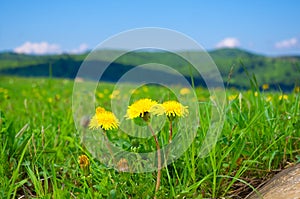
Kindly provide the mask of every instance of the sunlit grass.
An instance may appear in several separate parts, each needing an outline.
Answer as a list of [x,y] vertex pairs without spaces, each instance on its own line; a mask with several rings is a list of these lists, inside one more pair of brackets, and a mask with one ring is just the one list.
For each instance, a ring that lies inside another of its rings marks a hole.
[[[153,198],[155,193],[156,172],[140,173],[120,172],[110,168],[91,154],[81,141],[82,129],[76,129],[73,119],[72,106],[72,96],[73,82],[69,80],[43,79],[26,79],[11,77],[0,77],[0,135],[2,141],[0,145],[0,198],[26,197],[51,198]],[[299,90],[297,86],[292,93],[286,93],[270,91],[265,85],[263,91],[256,90],[240,91],[233,89],[227,89],[227,102],[225,110],[225,122],[216,144],[206,155],[199,154],[211,121],[210,115],[213,104],[208,91],[203,88],[196,88],[199,111],[198,120],[191,120],[186,125],[200,125],[195,139],[184,154],[177,160],[161,170],[161,183],[156,198],[197,198],[243,197],[264,180],[283,168],[300,161],[300,111]],[[161,103],[168,100],[176,100],[175,91],[155,85],[148,85],[132,90],[126,90],[126,86],[119,89],[108,83],[102,83],[97,88],[95,94],[95,107],[101,106],[115,113],[119,120],[124,121],[124,128],[130,128],[131,122],[125,118],[127,106],[137,100],[143,98],[150,98]],[[142,152],[155,151],[155,143],[153,138],[138,138],[121,131],[107,135],[109,140],[117,146],[131,152]],[[169,126],[167,121],[158,135],[159,141],[162,147],[168,143]],[[174,87],[182,99],[192,93],[190,89]],[[77,160],[85,154],[90,163],[84,167]],[[174,137],[179,129],[185,127],[174,124]]]

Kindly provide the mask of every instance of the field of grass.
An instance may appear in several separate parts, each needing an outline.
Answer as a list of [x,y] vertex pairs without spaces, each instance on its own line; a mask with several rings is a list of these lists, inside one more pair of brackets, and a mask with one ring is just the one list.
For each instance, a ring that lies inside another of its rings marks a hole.
[[[207,155],[201,157],[199,153],[203,140],[211,122],[210,111],[213,105],[208,90],[201,88],[196,88],[199,116],[195,117],[195,121],[188,121],[187,125],[200,124],[196,137],[188,149],[175,161],[161,170],[162,174],[160,189],[155,193],[157,171],[142,173],[120,172],[109,167],[91,154],[82,143],[81,137],[83,128],[76,129],[73,118],[72,103],[73,81],[64,79],[34,79],[10,77],[1,77],[0,86],[0,198],[153,198],[156,194],[156,198],[243,198],[260,184],[282,169],[300,161],[300,111],[299,86],[291,93],[284,93],[265,90],[260,91],[254,87],[248,91],[240,91],[229,88],[226,93],[225,121],[217,141]],[[156,150],[153,138],[141,139],[126,135],[121,132],[111,132],[108,137],[115,145],[128,151],[141,152]],[[161,102],[174,97],[169,90],[150,85],[142,87],[136,92],[128,93],[131,102],[141,98],[150,98]],[[102,83],[95,94],[96,104],[111,110],[110,103],[114,95],[111,95],[114,88],[112,84]],[[163,144],[168,131],[167,124],[158,135],[159,143]],[[78,160],[81,155],[86,155],[90,161],[85,165],[81,165]],[[120,101],[123,96],[117,96]],[[176,128],[173,129],[176,137]]]

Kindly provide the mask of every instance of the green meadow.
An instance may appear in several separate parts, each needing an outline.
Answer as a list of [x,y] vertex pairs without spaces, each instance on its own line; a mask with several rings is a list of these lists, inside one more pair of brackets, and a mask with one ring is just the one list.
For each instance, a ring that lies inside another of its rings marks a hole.
[[[269,90],[268,85],[261,86],[255,85],[255,81],[248,80],[253,83],[249,90],[238,90],[231,88],[226,89],[226,101],[224,111],[224,123],[216,142],[205,155],[199,155],[202,144],[211,123],[211,110],[214,105],[209,92],[206,88],[196,87],[195,91],[197,95],[196,103],[199,109],[197,117],[188,121],[185,125],[192,125],[199,124],[195,138],[182,155],[170,164],[161,168],[161,181],[159,190],[155,193],[157,171],[140,173],[119,171],[110,167],[104,162],[94,156],[82,142],[82,134],[87,124],[77,128],[74,121],[72,107],[73,81],[68,79],[42,78],[25,78],[9,76],[1,76],[0,84],[0,198],[155,198],[244,198],[261,184],[283,169],[300,162],[300,110],[299,87],[288,93]],[[109,83],[102,83],[97,88],[95,94],[95,105],[111,110],[111,101],[116,99],[122,102],[123,97],[129,98],[130,103],[142,98],[150,98],[159,102],[170,99],[176,99],[171,90],[153,85],[146,85],[134,91],[126,92],[127,96],[122,96],[124,92],[114,91],[114,85]],[[110,142],[126,151],[141,153],[155,150],[155,143],[152,137],[145,139],[127,135],[123,132],[107,132]],[[168,133],[168,125],[166,122],[157,136],[160,144],[164,146]],[[192,91],[177,87],[181,92],[182,97]],[[84,154],[89,160],[83,165],[79,160]],[[174,124],[174,136],[178,135],[176,124]],[[119,103],[119,106],[129,106],[125,103]],[[94,133],[101,133],[101,130],[95,130]]]

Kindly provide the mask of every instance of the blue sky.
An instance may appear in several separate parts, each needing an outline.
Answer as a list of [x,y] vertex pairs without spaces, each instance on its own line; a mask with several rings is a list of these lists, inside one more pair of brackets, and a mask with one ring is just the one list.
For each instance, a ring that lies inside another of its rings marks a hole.
[[49,53],[69,52],[78,53],[88,49],[92,49],[101,42],[111,36],[130,29],[146,27],[159,27],[173,29],[191,37],[208,50],[223,47],[237,47],[257,53],[268,55],[300,54],[300,1],[294,0],[263,1],[259,0],[240,1],[236,0],[226,1],[219,0],[203,1],[161,1],[157,0],[147,1],[136,0],[128,1],[88,1],[79,0],[75,1],[67,0],[61,1],[57,0],[45,1],[38,0],[18,1],[0,0],[0,51],[12,51],[42,54]]

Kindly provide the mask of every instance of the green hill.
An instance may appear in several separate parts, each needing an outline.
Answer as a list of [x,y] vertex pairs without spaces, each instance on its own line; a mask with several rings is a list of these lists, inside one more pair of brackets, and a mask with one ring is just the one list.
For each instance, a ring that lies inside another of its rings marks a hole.
[[0,71],[4,69],[9,69],[13,68],[26,67],[39,64],[51,63],[62,59],[71,59],[77,61],[81,61],[85,58],[87,54],[73,55],[66,54],[56,55],[35,55],[19,54],[11,52],[2,52],[4,53],[0,53]]
[[234,84],[240,84],[246,86],[247,84],[245,80],[245,67],[249,74],[254,74],[257,80],[260,85],[265,83],[269,84],[273,87],[277,87],[279,85],[282,87],[292,87],[300,82],[298,82],[300,75],[300,57],[295,56],[287,57],[268,57],[251,53],[237,49],[221,49],[210,53],[213,59],[216,63],[220,71],[225,78],[226,73],[228,75],[231,67],[233,70],[232,78],[231,82]]
[[[249,88],[249,80],[246,75],[245,68],[249,74],[255,75],[259,85],[265,84],[269,84],[271,88],[292,89],[297,84],[300,78],[300,56],[269,57],[252,53],[241,49],[224,49],[210,51],[209,54],[216,64],[222,76],[224,81],[227,81],[230,73],[230,80],[229,85],[242,88]],[[7,52],[0,53],[0,74],[5,75],[30,76],[42,76],[46,77],[50,75],[55,77],[74,78],[82,62],[88,54],[72,55],[68,54],[56,55],[43,55],[43,56],[19,54]],[[132,68],[136,66],[148,63],[158,63],[170,66],[178,71],[189,79],[190,71],[189,63],[185,60],[173,53],[162,51],[134,51],[126,54],[115,60],[110,66],[108,71],[106,71],[104,81],[117,81],[121,76]],[[97,62],[100,66],[107,62],[110,56],[117,52],[113,50],[106,50],[101,52],[104,58],[100,61],[96,56],[92,61]],[[197,84],[203,83],[201,76],[194,69],[193,74]],[[182,53],[191,56],[198,56],[200,52],[187,51]],[[151,70],[159,70],[159,68],[151,68]]]

